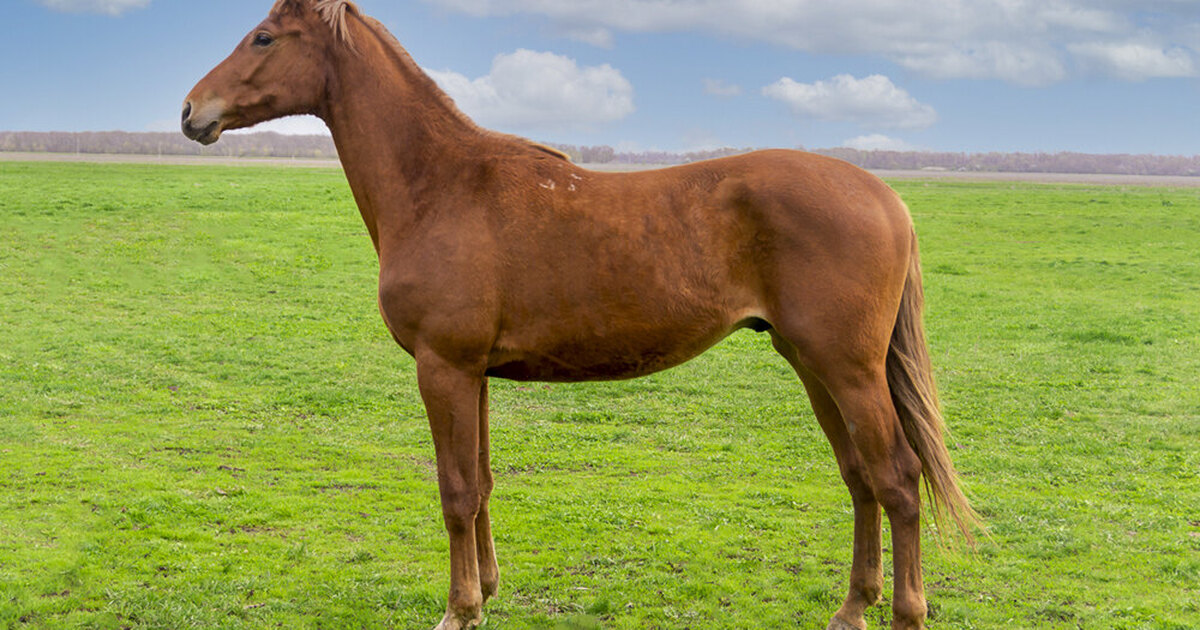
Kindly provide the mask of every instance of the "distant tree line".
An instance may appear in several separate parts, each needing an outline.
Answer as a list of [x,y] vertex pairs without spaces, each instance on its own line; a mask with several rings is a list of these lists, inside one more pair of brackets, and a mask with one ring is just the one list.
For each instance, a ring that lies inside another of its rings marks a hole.
[[[100,154],[183,155],[230,157],[313,158],[337,159],[336,149],[330,137],[317,135],[306,136],[286,135],[270,132],[224,135],[219,143],[205,148],[175,132],[0,132],[0,151]],[[933,169],[974,172],[1059,173],[1200,176],[1200,156],[1175,156],[1119,154],[1090,154],[1070,152],[1046,153],[978,153],[867,151],[846,148],[814,149],[817,153],[842,159],[868,169],[885,170],[910,170]],[[660,151],[620,152],[609,146],[584,146],[553,144],[577,162],[595,164],[663,165],[687,163],[749,152],[753,148],[726,148],[682,153]]]
[[581,163],[602,164],[613,163],[617,164],[662,165],[680,164],[751,152],[755,148],[723,148],[712,150],[679,153],[679,152],[652,151],[638,152],[618,152],[610,146],[579,146],[563,144],[549,144],[553,147],[569,155],[573,161]]
[[1170,156],[1139,154],[1090,154],[1070,152],[1044,153],[965,153],[866,151],[844,148],[815,150],[815,152],[845,160],[869,169],[884,170],[912,170],[931,169],[972,172],[1045,173],[1189,176],[1200,176],[1200,156]]
[[[1139,154],[1091,154],[1071,152],[1043,153],[963,153],[908,151],[865,151],[847,148],[811,149],[812,152],[845,160],[864,168],[876,170],[918,170],[929,169],[974,172],[1049,173],[1148,175],[1200,176],[1200,156],[1170,156]],[[729,148],[683,153],[655,151],[641,152],[615,152],[609,147],[576,147],[569,145],[553,145],[578,161],[588,163],[649,164],[679,164],[751,152],[752,148]]]
[[318,135],[302,136],[266,132],[246,134],[224,134],[219,143],[206,147],[188,139],[178,132],[134,132],[112,131],[108,132],[0,132],[0,152],[15,152],[101,154],[176,155],[232,157],[311,158],[337,159],[337,154],[331,137]]

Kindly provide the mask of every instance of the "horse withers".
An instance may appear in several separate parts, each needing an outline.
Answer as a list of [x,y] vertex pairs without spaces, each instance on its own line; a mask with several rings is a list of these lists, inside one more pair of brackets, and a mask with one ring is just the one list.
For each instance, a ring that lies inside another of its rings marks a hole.
[[926,612],[920,553],[921,478],[928,489],[935,518],[955,525],[970,539],[975,516],[959,487],[946,446],[922,322],[923,297],[916,239],[907,207],[882,181],[847,163],[797,151],[765,151],[654,171],[619,174],[583,170],[554,149],[478,127],[455,106],[382,25],[345,0],[280,0],[234,52],[196,85],[184,103],[182,129],[188,137],[209,145],[224,132],[290,114],[315,114],[326,122],[379,259],[379,308],[390,333],[416,361],[419,388],[433,434],[445,527],[449,535],[451,580],[447,610],[438,630],[458,630],[479,624],[483,603],[496,593],[499,575],[487,511],[493,483],[489,457],[488,379],[579,381],[636,378],[686,362],[741,327],[768,332],[777,351],[793,366],[804,386],[853,499],[855,527],[849,593],[828,627],[841,630],[865,628],[864,613],[882,594],[881,507],[891,523],[894,567],[893,629],[923,628]]

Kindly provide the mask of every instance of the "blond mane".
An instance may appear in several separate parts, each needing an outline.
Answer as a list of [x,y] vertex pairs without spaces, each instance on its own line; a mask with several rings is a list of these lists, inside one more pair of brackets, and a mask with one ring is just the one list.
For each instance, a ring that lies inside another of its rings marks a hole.
[[[461,112],[451,97],[442,90],[416,63],[408,52],[382,24],[373,18],[361,14],[350,0],[277,0],[272,10],[272,14],[281,10],[289,5],[297,5],[313,9],[329,27],[337,39],[353,51],[355,47],[352,40],[347,19],[347,9],[353,11],[381,41],[388,48],[401,60],[404,65],[414,70],[416,80],[423,82],[429,93],[441,102],[443,106],[472,127],[478,128],[472,120]],[[520,137],[484,129],[479,130],[491,136],[515,141],[519,144],[530,147],[543,154],[570,162],[570,156],[560,150]]]
[[346,18],[346,12],[348,8],[358,10],[349,0],[277,0],[271,11],[273,15],[289,4],[299,4],[306,5],[317,12],[322,19],[330,28],[338,39],[347,45],[351,45],[350,33]]

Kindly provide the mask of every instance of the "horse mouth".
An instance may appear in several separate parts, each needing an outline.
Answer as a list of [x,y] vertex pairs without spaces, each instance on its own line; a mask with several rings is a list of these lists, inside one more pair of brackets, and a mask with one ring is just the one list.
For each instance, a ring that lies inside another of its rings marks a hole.
[[185,121],[182,126],[182,130],[185,136],[203,145],[210,145],[216,142],[219,138],[221,134],[220,125],[220,121],[213,121],[203,127],[194,127],[190,121]]

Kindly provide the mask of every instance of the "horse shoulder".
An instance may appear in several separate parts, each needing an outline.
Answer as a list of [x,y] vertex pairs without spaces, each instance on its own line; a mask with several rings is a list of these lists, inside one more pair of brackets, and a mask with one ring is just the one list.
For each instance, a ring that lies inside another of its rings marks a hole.
[[410,234],[388,241],[381,250],[378,293],[380,307],[385,323],[398,342],[409,351],[432,344],[442,356],[482,354],[495,336],[500,302],[497,284],[496,245],[482,210],[447,209],[442,214],[415,226]]

